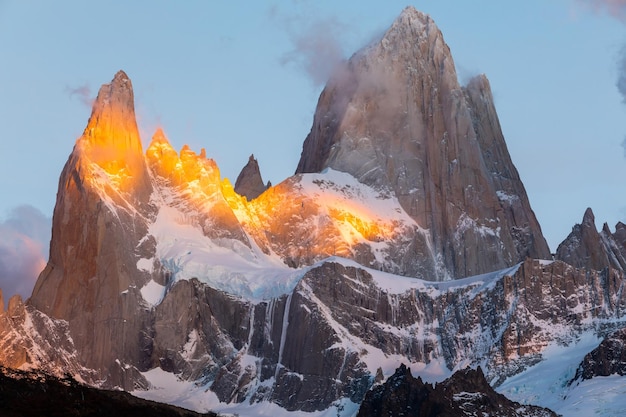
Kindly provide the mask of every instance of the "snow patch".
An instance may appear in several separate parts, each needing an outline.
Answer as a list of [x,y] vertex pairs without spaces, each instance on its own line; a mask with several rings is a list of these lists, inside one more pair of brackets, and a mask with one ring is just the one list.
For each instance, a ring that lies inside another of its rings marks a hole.
[[590,380],[586,380],[581,382],[571,389],[558,407],[555,407],[557,412],[561,414],[565,417],[586,417],[599,416],[603,417],[626,416],[626,377],[617,375],[612,375],[607,377],[595,377]]
[[[598,388],[603,382],[596,382],[596,378],[573,387],[567,385],[574,377],[578,366],[586,354],[597,346],[601,340],[591,330],[584,333],[579,340],[567,346],[554,343],[545,348],[542,352],[542,361],[525,371],[509,378],[495,390],[515,401],[525,404],[537,405],[549,408],[565,417],[582,416],[611,416],[624,415],[624,413],[611,414],[597,413],[589,408],[599,401],[595,396],[599,394]],[[626,378],[622,378],[622,385],[626,390]],[[605,401],[612,395],[607,391]],[[626,405],[626,398],[621,402],[622,406]]]
[[465,278],[443,282],[426,281],[421,279],[396,275],[373,269],[367,268],[354,261],[338,257],[331,257],[315,265],[319,265],[324,262],[336,262],[341,264],[346,267],[352,267],[362,269],[368,272],[372,277],[378,287],[390,294],[403,294],[412,290],[418,290],[429,293],[432,297],[438,295],[442,292],[446,292],[463,287],[476,286],[473,294],[477,294],[493,287],[501,279],[506,276],[513,276],[522,264],[520,263],[508,268]]
[[137,261],[137,265],[136,265],[138,270],[143,271],[150,273],[154,272],[153,271],[153,259],[142,258]]
[[162,300],[165,294],[166,287],[157,283],[153,280],[150,280],[146,285],[141,288],[140,292],[143,298],[146,302],[152,306],[158,305]]
[[479,224],[476,220],[471,218],[470,216],[465,213],[463,213],[459,218],[457,222],[455,234],[455,239],[460,242],[463,241],[463,234],[468,231],[471,230],[480,235],[484,237],[487,236],[491,236],[499,238],[501,230],[499,226],[494,229],[484,225]]
[[496,193],[499,200],[508,204],[511,205],[516,202],[520,200],[519,196],[512,194],[507,193],[501,190],[497,190]]
[[191,361],[195,352],[199,339],[199,335],[196,329],[193,329],[189,334],[186,342],[182,349],[181,356],[187,361]]
[[251,404],[247,402],[241,403],[221,403],[214,392],[209,390],[209,384],[204,385],[193,382],[181,380],[177,375],[167,372],[159,368],[155,368],[142,374],[152,387],[146,391],[137,390],[130,393],[136,396],[149,400],[167,403],[202,413],[212,411],[224,416],[261,416],[284,417],[348,417],[356,415],[359,405],[345,398],[335,402],[328,409],[316,412],[289,411],[271,402],[264,401]]

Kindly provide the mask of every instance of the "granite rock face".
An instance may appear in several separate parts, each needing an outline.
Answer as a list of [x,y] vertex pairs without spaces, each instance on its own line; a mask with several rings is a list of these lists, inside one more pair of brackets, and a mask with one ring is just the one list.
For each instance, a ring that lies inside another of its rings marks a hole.
[[239,308],[243,318],[232,329],[241,328],[238,334],[231,331],[226,333],[234,349],[230,359],[221,366],[210,387],[222,401],[251,402],[268,399],[289,410],[317,411],[325,409],[340,398],[348,398],[357,403],[362,401],[369,386],[373,384],[385,363],[401,362],[426,364],[437,363],[452,371],[466,365],[483,366],[488,379],[496,386],[508,378],[540,362],[543,349],[553,343],[570,344],[583,332],[610,318],[618,318],[614,325],[623,322],[626,297],[622,292],[623,276],[616,270],[606,270],[601,273],[579,270],[561,262],[550,264],[529,260],[518,267],[462,284],[407,282],[400,288],[384,280],[387,275],[338,262],[325,262],[307,272],[292,293],[279,299]]
[[596,228],[595,217],[590,207],[585,212],[582,222],[574,226],[567,238],[558,246],[555,257],[558,259],[577,267],[599,270],[609,267],[625,272],[626,268],[626,226],[620,222],[616,225],[616,230],[614,235],[606,223],[600,233]]
[[[146,326],[146,316],[142,311],[142,299],[138,291],[151,277],[146,273],[136,269],[137,261],[151,251],[149,245],[137,245],[147,231],[147,219],[137,208],[149,213],[152,188],[143,153],[135,118],[132,85],[125,73],[120,70],[111,82],[102,86],[95,102],[91,116],[83,134],[78,140],[61,174],[54,213],[49,261],[37,282],[29,302],[32,307],[50,317],[67,321],[82,366],[102,372],[104,378],[114,368],[115,358],[125,358],[140,363],[140,354],[135,344]],[[111,381],[112,386],[124,386],[123,381]]]
[[262,179],[258,162],[254,157],[254,155],[251,155],[248,162],[237,177],[234,188],[237,193],[247,198],[248,201],[255,199],[267,189],[271,184],[264,184]]
[[363,183],[386,190],[397,197],[405,211],[430,233],[430,237],[416,236],[415,248],[433,247],[436,258],[422,260],[429,270],[426,279],[439,280],[468,276],[510,266],[528,257],[548,258],[549,251],[516,170],[511,161],[501,131],[488,82],[484,76],[476,77],[465,89],[459,85],[452,57],[440,31],[430,17],[408,6],[379,41],[355,54],[327,85],[319,99],[312,128],[304,143],[296,173],[319,172],[328,168],[349,173]]

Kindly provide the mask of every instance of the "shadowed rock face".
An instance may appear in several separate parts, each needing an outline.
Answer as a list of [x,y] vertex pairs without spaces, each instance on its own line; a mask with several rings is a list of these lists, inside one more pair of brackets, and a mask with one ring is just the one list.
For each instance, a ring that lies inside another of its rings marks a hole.
[[431,18],[410,7],[405,9],[380,41],[356,53],[331,80],[320,96],[311,131],[304,143],[296,173],[319,172],[328,167],[351,174],[364,183],[388,190],[397,196],[405,210],[423,227],[430,231],[430,239],[417,237],[416,249],[431,245],[441,259],[430,260],[432,280],[476,274],[512,265],[526,257],[548,258],[549,251],[516,170],[511,161],[500,128],[488,82],[482,75],[463,88],[458,83],[452,57],[441,33]]
[[430,417],[455,417],[484,415],[508,417],[532,416],[537,417],[556,417],[556,413],[544,408],[516,403],[497,393],[489,386],[480,368],[475,370],[467,369],[459,371],[444,381],[434,385],[424,384],[420,378],[415,379],[403,363],[390,378],[383,384],[375,387],[369,392],[361,405],[357,417],[399,416],[406,415]]
[[247,198],[248,201],[255,199],[266,190],[270,186],[264,184],[261,175],[258,162],[254,157],[254,155],[251,155],[248,162],[244,167],[238,176],[234,186],[235,192]]
[[61,379],[38,372],[27,372],[4,368],[0,368],[0,414],[4,417],[38,417],[44,415],[50,415],[82,417],[109,417],[114,415],[118,417],[129,417],[134,416],[153,417],[218,417],[213,413],[202,414],[172,406],[141,399],[124,392],[99,390],[81,384],[66,375]]
[[590,379],[597,376],[609,376],[615,374],[622,375],[626,375],[626,328],[622,328],[604,338],[600,345],[586,355],[577,370],[573,382],[579,379]]
[[[429,363],[437,360],[451,370],[462,364],[482,365],[489,380],[496,385],[540,361],[543,349],[554,342],[569,343],[582,331],[609,317],[619,317],[623,322],[626,294],[622,294],[623,277],[618,271],[606,270],[601,273],[578,270],[561,262],[545,265],[529,259],[515,271],[492,281],[477,281],[471,284],[449,286],[435,283],[396,293],[380,288],[369,271],[332,262],[324,263],[308,271],[291,294],[269,302],[237,307],[239,322],[230,322],[227,314],[204,317],[200,322],[210,322],[231,323],[229,331],[219,333],[219,337],[232,341],[233,353],[217,373],[211,388],[223,402],[270,400],[290,410],[312,411],[325,409],[342,396],[360,403],[376,374],[370,355],[379,355],[413,363]],[[210,306],[217,306],[216,292],[198,298]]]
[[615,235],[611,232],[607,224],[604,224],[602,231],[598,232],[595,223],[595,216],[589,207],[585,212],[581,223],[574,226],[571,233],[558,247],[556,253],[556,258],[579,268],[586,268],[594,270],[600,270],[609,267],[623,271],[626,270],[626,232],[626,228],[622,222],[617,224]]

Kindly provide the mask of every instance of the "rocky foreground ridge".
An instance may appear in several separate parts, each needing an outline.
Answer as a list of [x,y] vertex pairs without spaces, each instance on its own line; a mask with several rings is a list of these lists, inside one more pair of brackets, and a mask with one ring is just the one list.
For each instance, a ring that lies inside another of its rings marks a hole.
[[402,362],[427,381],[437,382],[463,368],[480,366],[493,387],[541,362],[546,347],[574,343],[585,331],[604,336],[623,326],[626,295],[623,290],[626,250],[623,225],[597,232],[591,210],[560,247],[553,261],[506,147],[486,78],[480,75],[463,88],[458,83],[450,52],[433,20],[408,7],[380,40],[354,55],[327,85],[322,95],[295,175],[274,186],[263,185],[258,164],[252,156],[235,186],[221,176],[215,161],[186,147],[176,152],[160,129],[144,151],[136,126],[131,80],[121,71],[100,89],[91,117],[60,175],[49,260],[28,301],[14,296],[0,311],[0,364],[15,368],[37,368],[59,376],[68,374],[91,385],[150,394],[164,388],[155,373],[193,383],[200,401],[191,406],[269,402],[289,410],[320,411],[362,401],[373,384],[390,376]]
[[374,388],[368,393],[359,410],[357,417],[396,416],[404,415],[450,417],[476,416],[527,417],[557,417],[555,413],[544,408],[519,404],[509,400],[502,395],[495,392],[489,385],[480,368],[463,370],[456,373],[451,377],[440,383],[433,385],[423,382],[420,377],[414,378],[407,367],[402,365],[396,371],[385,383]]
[[79,383],[70,377],[58,378],[34,372],[27,372],[4,368],[0,368],[0,412],[3,417],[27,417],[58,416],[93,417],[109,417],[113,415],[120,417],[131,417],[139,415],[145,417],[218,417],[213,413],[202,414],[151,401],[143,400],[121,391],[98,390]]

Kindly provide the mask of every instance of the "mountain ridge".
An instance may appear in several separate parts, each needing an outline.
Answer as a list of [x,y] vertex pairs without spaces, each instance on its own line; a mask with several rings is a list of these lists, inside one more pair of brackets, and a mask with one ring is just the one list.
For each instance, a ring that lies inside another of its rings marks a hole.
[[[354,55],[323,90],[296,174],[252,197],[221,175],[217,163],[202,151],[174,150],[162,129],[156,131],[144,153],[137,131],[131,81],[122,70],[101,89],[86,127],[61,173],[54,215],[50,259],[27,302],[13,297],[0,313],[0,364],[64,373],[95,386],[122,389],[157,399],[171,391],[180,396],[166,398],[200,410],[269,404],[291,411],[349,414],[348,405],[359,405],[372,385],[391,375],[404,361],[427,382],[438,382],[467,367],[479,365],[495,388],[541,363],[546,350],[555,345],[570,346],[587,334],[603,336],[625,325],[626,296],[622,260],[625,227],[597,232],[590,213],[554,262],[502,136],[488,80],[483,75],[460,87],[450,52],[432,18],[408,7],[381,39]],[[252,169],[253,183],[263,186],[257,164]],[[590,250],[609,263],[588,263]]]

